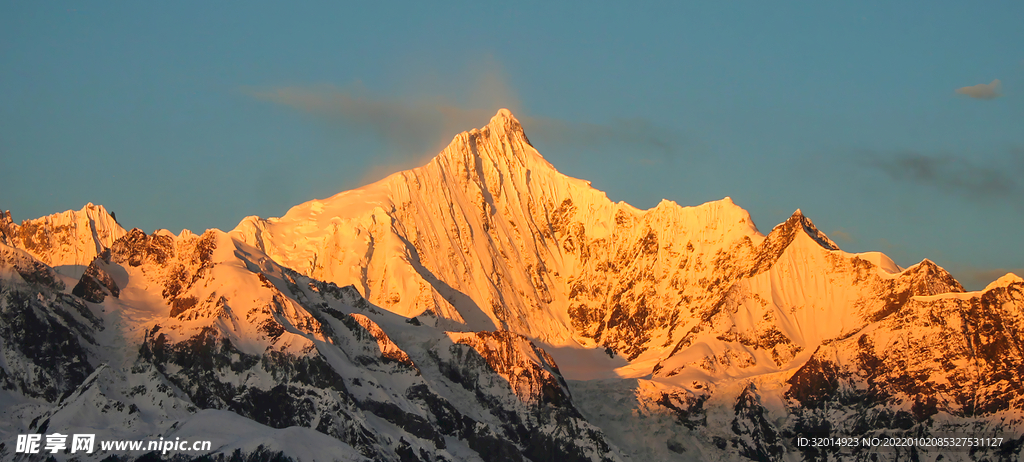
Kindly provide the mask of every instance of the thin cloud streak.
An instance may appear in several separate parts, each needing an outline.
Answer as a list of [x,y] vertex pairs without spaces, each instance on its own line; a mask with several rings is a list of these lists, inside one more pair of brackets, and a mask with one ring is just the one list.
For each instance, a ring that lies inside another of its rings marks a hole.
[[665,128],[657,126],[647,119],[639,118],[616,120],[607,124],[573,123],[557,119],[538,117],[525,117],[522,123],[531,126],[531,134],[536,134],[536,138],[541,139],[546,143],[555,144],[577,149],[598,150],[610,148],[620,148],[658,154],[667,159],[676,158],[680,153],[681,140],[678,135]]
[[289,107],[314,116],[325,118],[331,122],[341,124],[360,132],[372,134],[401,155],[421,156],[424,149],[435,148],[443,141],[443,133],[455,134],[465,129],[455,127],[474,127],[481,120],[487,121],[490,116],[486,110],[465,108],[442,100],[423,100],[405,103],[374,98],[359,94],[360,90],[342,89],[329,84],[315,87],[284,87],[269,89],[245,88],[244,92],[255,98]]
[[967,159],[948,155],[930,156],[918,152],[906,151],[888,155],[870,153],[865,156],[867,165],[883,172],[894,180],[912,182],[963,195],[973,199],[988,199],[997,198],[1004,199],[1019,198],[1024,189],[1021,178],[1024,174],[1024,150],[1016,149],[1010,151],[1011,157],[988,165],[980,165]]
[[956,94],[961,94],[976,99],[990,100],[1002,96],[1001,91],[1001,81],[998,79],[994,79],[990,84],[981,84],[970,86],[962,87],[955,90]]
[[[308,87],[294,86],[263,89],[251,87],[243,88],[243,92],[257,99],[282,105],[351,129],[375,136],[391,150],[387,155],[408,160],[419,160],[437,153],[458,133],[485,125],[500,107],[517,106],[517,100],[501,79],[492,76],[480,81],[474,94],[504,95],[508,102],[456,103],[452,99],[439,97],[405,101],[397,101],[369,96],[358,87],[342,88],[330,85]],[[655,125],[648,120],[640,118],[617,120],[607,124],[575,123],[553,118],[528,116],[520,113],[515,115],[529,130],[529,135],[547,145],[556,145],[572,149],[592,150],[619,148],[635,153],[655,153],[668,160],[679,155],[680,138],[671,131]],[[475,101],[485,96],[474,96]]]

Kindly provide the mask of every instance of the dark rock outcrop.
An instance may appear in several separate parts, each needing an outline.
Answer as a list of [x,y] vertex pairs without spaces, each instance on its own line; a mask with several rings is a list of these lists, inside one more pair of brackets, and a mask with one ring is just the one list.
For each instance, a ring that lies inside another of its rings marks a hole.
[[94,303],[102,303],[106,296],[110,295],[117,299],[120,294],[120,289],[117,284],[108,272],[107,268],[110,264],[110,253],[109,249],[105,249],[87,268],[77,285],[72,289],[72,294]]

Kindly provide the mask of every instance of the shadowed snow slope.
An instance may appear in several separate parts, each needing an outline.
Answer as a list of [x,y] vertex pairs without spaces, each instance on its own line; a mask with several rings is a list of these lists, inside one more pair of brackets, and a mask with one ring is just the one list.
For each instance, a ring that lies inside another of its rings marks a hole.
[[[260,251],[220,231],[174,236],[132,230],[113,243],[93,267],[123,279],[116,295],[98,288],[79,297],[49,267],[22,250],[0,243],[0,418],[0,442],[14,442],[18,433],[93,433],[101,440],[144,440],[166,436],[213,441],[212,449],[186,457],[239,455],[247,460],[269,460],[278,452],[297,460],[453,461],[458,460],[621,460],[602,432],[579,415],[552,358],[526,338],[509,332],[450,333],[373,307],[354,289],[314,280],[279,265]],[[57,460],[107,460],[110,455],[134,460],[145,452],[98,451],[88,455],[56,454]],[[33,460],[37,456],[16,454],[14,444],[0,445],[0,460]]]

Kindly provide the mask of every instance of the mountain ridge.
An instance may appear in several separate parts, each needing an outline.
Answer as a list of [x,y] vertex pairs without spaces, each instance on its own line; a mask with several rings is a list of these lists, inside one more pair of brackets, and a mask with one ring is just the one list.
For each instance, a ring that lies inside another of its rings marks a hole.
[[[753,277],[770,269],[787,248],[803,235],[824,249],[846,255],[799,210],[765,236],[760,233],[748,213],[728,198],[686,208],[666,199],[647,211],[611,201],[587,182],[561,174],[532,147],[516,118],[506,110],[500,110],[485,127],[457,134],[450,145],[424,166],[394,174],[365,187],[296,206],[279,219],[246,218],[231,233],[306,275],[342,284],[354,283],[371,302],[410,317],[430,313],[449,329],[468,330],[497,327],[517,332],[553,345],[606,346],[635,359],[648,350],[666,352],[659,345],[678,342],[673,326],[689,312],[713,310],[715,294],[744,277]],[[895,265],[884,254],[871,257],[884,266],[883,279]],[[631,308],[615,308],[623,296]]]
[[[0,384],[11,407],[0,410],[11,423],[0,435],[83,427],[130,439],[141,433],[190,437],[224,422],[262,436],[239,436],[227,428],[219,455],[238,450],[251,457],[281,452],[305,460],[329,456],[289,445],[285,433],[309,442],[330,438],[333,456],[351,460],[729,460],[815,460],[826,455],[864,460],[902,460],[903,455],[870,448],[813,450],[794,445],[797,435],[941,435],[945,430],[1013,436],[1003,452],[954,455],[916,447],[919,457],[942,455],[953,460],[1013,460],[1024,447],[1024,430],[1021,342],[1012,332],[1024,332],[1024,280],[1010,273],[980,291],[967,292],[953,276],[929,259],[903,269],[881,252],[845,253],[799,209],[765,235],[730,197],[687,208],[667,199],[646,211],[609,199],[588,182],[562,175],[533,148],[514,115],[503,109],[483,128],[463,132],[425,166],[400,172],[364,187],[297,205],[280,218],[246,217],[234,230],[203,233],[125,230],[99,205],[14,224],[7,212],[0,219]],[[599,380],[573,380],[579,367],[604,368]]]

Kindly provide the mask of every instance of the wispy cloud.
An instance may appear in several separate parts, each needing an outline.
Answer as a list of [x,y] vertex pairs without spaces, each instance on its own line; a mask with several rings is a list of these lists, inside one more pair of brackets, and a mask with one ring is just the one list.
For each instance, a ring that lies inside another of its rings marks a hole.
[[644,118],[618,119],[605,124],[575,123],[557,119],[538,117],[526,117],[523,123],[529,127],[537,139],[542,139],[545,144],[561,145],[576,149],[597,150],[610,148],[625,149],[629,151],[639,151],[645,154],[655,154],[665,159],[670,159],[680,155],[683,142],[678,134],[666,128],[659,126]]
[[981,164],[967,158],[948,155],[927,155],[912,151],[905,151],[889,154],[868,153],[863,156],[868,165],[880,170],[895,180],[917,183],[978,199],[999,198],[1020,198],[1024,191],[1024,149],[1011,149],[1007,157],[989,160],[986,164]]
[[[279,104],[313,115],[325,118],[378,137],[383,141],[403,151],[412,151],[429,146],[436,150],[438,141],[447,141],[457,133],[485,124],[502,105],[486,108],[456,103],[452,99],[439,97],[401,101],[371,96],[356,85],[345,88],[329,85],[297,86],[270,88],[244,88],[246,93],[258,99]],[[532,138],[543,139],[545,144],[567,145],[575,148],[598,149],[610,146],[621,146],[671,157],[678,153],[680,141],[676,134],[643,118],[621,119],[604,124],[578,123],[552,118],[515,114],[529,130]]]
[[1002,96],[1001,92],[1001,82],[998,78],[987,84],[980,84],[971,86],[967,86],[956,89],[955,92],[976,99],[990,100]]
[[344,125],[357,131],[375,136],[390,146],[406,153],[423,150],[428,147],[435,148],[446,132],[451,136],[460,131],[479,125],[481,120],[486,122],[492,114],[486,109],[461,106],[440,98],[421,99],[405,102],[373,97],[357,85],[342,88],[331,85],[309,86],[294,86],[263,89],[246,87],[245,92],[258,99],[279,104]]
[[679,154],[682,141],[676,133],[642,118],[623,119],[601,124],[572,122],[555,118],[530,116],[522,111],[518,99],[496,65],[477,74],[463,95],[389,98],[373,94],[358,83],[342,87],[328,84],[311,86],[247,87],[241,90],[254,98],[288,107],[359,133],[375,137],[386,146],[388,159],[381,159],[388,165],[408,166],[409,161],[422,161],[439,152],[457,133],[482,126],[502,107],[510,108],[528,131],[530,138],[545,147],[556,146],[580,151],[614,149],[624,150],[639,158],[671,159]]
[[837,240],[847,242],[851,242],[855,241],[851,233],[845,230],[841,229],[835,229],[828,232],[829,236]]

